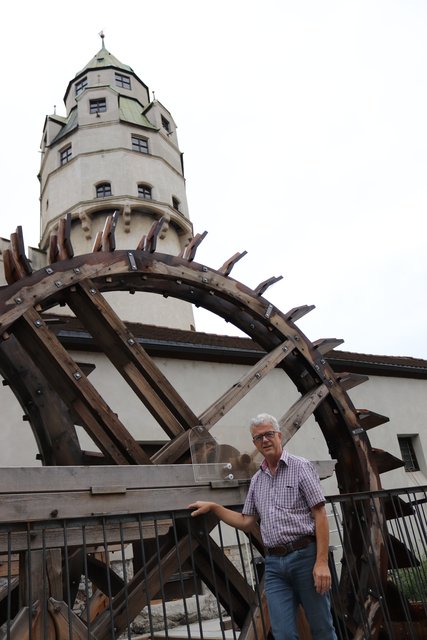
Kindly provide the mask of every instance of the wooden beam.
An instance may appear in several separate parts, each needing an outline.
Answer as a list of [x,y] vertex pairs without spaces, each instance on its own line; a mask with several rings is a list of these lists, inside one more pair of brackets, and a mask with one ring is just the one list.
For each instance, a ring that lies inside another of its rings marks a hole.
[[143,348],[93,284],[89,281],[76,286],[75,290],[69,293],[68,304],[139,398],[149,410],[169,436],[179,435],[184,429],[197,425],[198,419]]
[[[289,346],[288,340],[277,346],[272,352],[267,354],[226,391],[223,395],[202,413],[197,419],[196,424],[204,428],[203,433],[207,435],[207,431],[221,419],[252,389],[265,378],[268,373],[282,362],[285,357],[290,354],[292,350]],[[184,433],[170,441],[158,452],[151,458],[153,463],[158,464],[171,464],[179,459],[189,450],[190,444],[189,433]]]
[[291,353],[292,349],[289,342],[285,341],[263,357],[262,359],[241,377],[239,381],[235,383],[216,401],[201,414],[199,415],[198,424],[202,425],[208,430],[221,419],[248,393],[260,382],[266,377],[269,372],[277,366]]
[[[88,552],[99,546],[115,544],[126,544],[141,540],[141,534],[147,540],[166,533],[171,526],[171,521],[166,519],[155,519],[155,523],[150,521],[125,521],[120,524],[109,522],[107,526],[100,524],[86,524],[84,528],[77,522],[67,526],[67,546],[72,547],[81,547],[85,544]],[[14,531],[14,525],[11,525],[11,531],[6,533],[0,533],[0,552],[5,558],[4,562],[8,563],[9,552],[15,554],[28,549],[32,550],[55,549],[64,547],[64,531],[63,527],[54,528],[50,526],[46,528],[33,526],[29,539],[26,532],[19,531],[19,524]]]
[[229,275],[233,268],[236,263],[245,256],[247,255],[247,251],[244,251],[240,253],[236,253],[221,266],[218,270],[222,275],[227,276]]
[[86,466],[30,467],[0,467],[0,501],[3,494],[49,492],[54,488],[55,492],[87,491],[91,492],[98,489],[103,489],[107,492],[111,486],[113,494],[118,486],[125,490],[134,489],[189,487],[196,486],[192,466],[187,464],[149,465],[140,466],[116,465],[90,467]]
[[34,309],[30,309],[15,323],[14,332],[19,342],[37,361],[44,374],[53,388],[57,391],[69,408],[77,414],[88,433],[100,449],[118,464],[150,464],[150,460],[86,377],[44,322],[39,314]]
[[[160,513],[187,509],[187,505],[197,500],[208,499],[212,497],[207,488],[195,486],[180,488],[173,491],[169,488],[149,489],[136,489],[130,490],[123,494],[95,494],[79,491],[67,493],[66,500],[63,493],[51,492],[37,494],[37,500],[30,494],[3,494],[0,498],[0,522],[21,522],[48,521],[53,522],[58,519],[69,518],[79,518],[117,514]],[[215,490],[215,499],[223,505],[241,505],[245,499],[247,484],[235,486],[230,483],[230,488],[222,487]]]

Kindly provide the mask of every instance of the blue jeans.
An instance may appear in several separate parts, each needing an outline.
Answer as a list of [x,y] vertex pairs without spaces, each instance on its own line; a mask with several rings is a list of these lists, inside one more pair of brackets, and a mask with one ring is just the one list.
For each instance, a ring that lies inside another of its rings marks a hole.
[[310,626],[313,640],[336,640],[336,635],[333,624],[331,611],[329,594],[318,594],[314,588],[313,568],[316,556],[316,546],[314,542],[303,549],[294,551],[285,556],[266,556],[265,561],[265,590],[269,612],[272,633],[275,640],[298,640],[298,633],[296,619],[296,615],[299,603],[303,606],[305,614]]

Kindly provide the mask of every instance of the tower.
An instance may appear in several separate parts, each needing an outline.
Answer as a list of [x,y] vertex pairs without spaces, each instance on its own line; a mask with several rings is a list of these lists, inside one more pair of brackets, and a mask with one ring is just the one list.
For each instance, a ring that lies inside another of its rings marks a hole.
[[[102,48],[68,84],[64,98],[67,116],[51,115],[46,117],[41,144],[40,189],[40,248],[42,255],[48,253],[49,237],[67,213],[71,218],[71,241],[75,255],[91,252],[97,235],[102,230],[107,216],[117,211],[117,225],[115,231],[116,246],[123,249],[135,248],[156,220],[164,220],[158,240],[157,251],[178,255],[193,235],[188,212],[182,154],[179,148],[175,122],[170,112],[155,98],[151,99],[149,89],[130,66],[123,64],[105,48],[104,36],[101,32]],[[147,302],[135,309],[131,295],[113,295],[113,305],[119,304],[122,316],[127,320],[185,329],[194,328],[193,312],[189,304],[178,301],[159,300],[149,294]]]

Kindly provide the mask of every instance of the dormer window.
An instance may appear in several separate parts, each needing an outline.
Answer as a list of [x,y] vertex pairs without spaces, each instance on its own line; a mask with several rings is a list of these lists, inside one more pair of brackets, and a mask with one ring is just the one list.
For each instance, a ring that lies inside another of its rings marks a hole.
[[164,130],[169,133],[171,132],[170,123],[162,114],[161,117],[161,123]]
[[75,84],[75,93],[76,97],[81,94],[88,85],[88,82],[87,77],[85,77],[83,78]]
[[115,75],[115,80],[116,86],[127,89],[131,90],[131,80],[129,76],[121,74],[116,72]]
[[107,108],[106,107],[106,99],[104,98],[101,98],[97,99],[91,99],[89,105],[89,109],[91,114],[95,114],[103,112],[106,112]]
[[72,145],[70,144],[60,150],[60,165],[62,166],[66,164],[71,160],[72,156]]
[[99,184],[96,186],[96,197],[98,198],[102,198],[107,197],[112,195],[111,185],[112,184],[108,182],[104,182]]

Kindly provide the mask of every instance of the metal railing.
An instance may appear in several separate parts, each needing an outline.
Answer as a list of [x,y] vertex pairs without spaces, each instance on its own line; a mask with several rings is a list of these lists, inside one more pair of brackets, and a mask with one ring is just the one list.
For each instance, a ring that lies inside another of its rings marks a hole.
[[[0,523],[0,639],[75,638],[93,640],[135,638],[223,638],[264,640],[269,637],[269,625],[263,590],[263,566],[262,549],[256,540],[216,522],[212,517],[191,518],[188,510],[97,516],[27,522]],[[427,638],[427,487],[327,497],[331,536],[330,560],[333,577],[333,611],[338,638],[348,640],[353,637],[351,620],[359,625],[366,639],[373,637],[371,625],[363,604],[368,596],[377,599],[380,605],[382,620],[378,638],[402,640]],[[363,531],[363,511],[358,507],[362,503],[370,509],[380,509],[386,513],[386,529],[382,538],[376,541],[388,558],[386,580],[377,570],[372,540],[362,536],[362,545],[354,546],[342,516],[344,508],[354,513],[354,526]],[[362,557],[365,574],[357,578],[352,574],[343,593],[341,584],[343,569]],[[310,638],[309,632],[301,617],[300,638]]]

